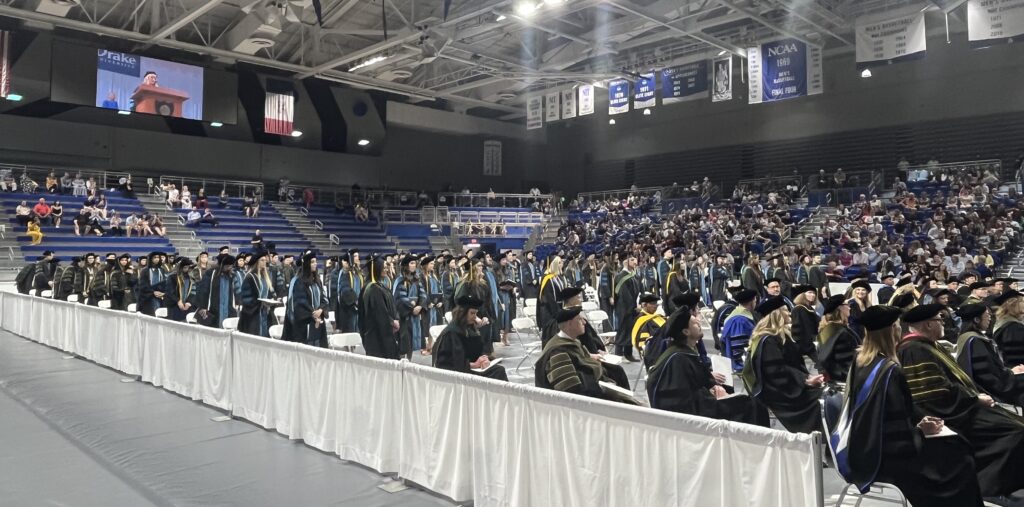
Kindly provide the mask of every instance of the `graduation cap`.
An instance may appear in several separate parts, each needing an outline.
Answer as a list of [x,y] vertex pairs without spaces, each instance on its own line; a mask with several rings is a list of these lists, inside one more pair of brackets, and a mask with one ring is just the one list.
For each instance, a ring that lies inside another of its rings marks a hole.
[[43,257],[47,256],[54,255],[54,252],[51,250],[45,250],[42,254]]
[[851,284],[851,288],[854,289],[861,288],[865,290],[870,293],[872,289],[869,283],[865,280],[859,280]]
[[663,258],[666,252],[671,252],[673,251],[672,247],[668,246],[661,248],[661,255]]
[[981,317],[988,309],[984,304],[978,303],[973,303],[971,304],[963,305],[955,313],[964,320],[970,320]]
[[1010,285],[1018,282],[1017,279],[1011,277],[1008,277],[1004,278],[999,278],[995,280],[1002,282],[1005,285]]
[[909,274],[900,277],[898,281],[896,282],[895,287],[902,287],[902,286],[910,284],[912,276]]
[[813,285],[797,285],[792,288],[792,294],[796,295],[808,292],[817,292]]
[[969,285],[970,290],[975,290],[985,288],[992,286],[992,283],[987,281],[981,280],[983,281],[977,281]]
[[155,258],[161,256],[162,254],[161,252],[153,251],[148,255],[148,259],[150,262]]
[[72,264],[77,263],[83,260],[83,258],[78,256],[76,256],[71,258],[71,262]]
[[559,311],[556,316],[556,322],[559,324],[569,321],[577,317],[581,313],[582,309],[581,307],[572,307],[570,308],[564,308]]
[[568,287],[558,292],[557,297],[557,301],[567,301],[583,292],[583,289],[575,287]]
[[341,252],[336,258],[338,262],[344,261],[345,262],[350,262],[350,255],[346,252]]
[[467,293],[460,297],[455,301],[457,306],[474,309],[480,309],[483,305],[483,301],[479,298],[472,294]]
[[433,256],[429,255],[428,255],[419,260],[419,262],[420,266],[424,266],[430,263],[435,261],[437,258]]
[[692,316],[690,307],[685,305],[679,307],[670,317],[666,325],[666,335],[670,338],[675,338],[681,336],[682,332],[688,328]]
[[658,296],[651,293],[645,293],[639,297],[639,302],[643,304],[656,304],[659,300]]
[[927,304],[925,305],[919,305],[905,312],[902,317],[903,322],[909,324],[913,324],[925,321],[933,318],[939,314],[945,307],[945,305],[937,304]]
[[672,303],[678,307],[686,306],[691,308],[695,308],[699,303],[699,295],[694,292],[689,292],[687,293],[679,294],[672,298]]
[[222,266],[229,265],[234,265],[236,262],[236,258],[229,254],[223,254],[219,255],[217,259],[219,264]]
[[938,288],[940,289],[935,289],[931,291],[932,297],[936,299],[945,295],[948,296],[954,293],[948,289],[944,288]]
[[895,275],[891,272],[887,272],[880,277],[880,280],[884,281],[884,280],[892,278],[894,278]]
[[741,289],[734,297],[735,301],[740,304],[745,304],[753,300],[757,296],[757,292],[747,289]]
[[883,305],[876,305],[866,309],[861,317],[861,322],[867,331],[876,331],[888,328],[899,319],[902,312],[899,308],[893,306]]
[[1022,293],[1012,289],[1005,291],[1001,294],[993,299],[993,303],[1000,306],[1005,303],[1013,299],[1021,297],[1023,294]]
[[835,295],[830,297],[823,301],[824,310],[824,314],[829,314],[837,310],[840,306],[848,304],[845,297],[841,295]]
[[757,313],[764,317],[768,316],[771,312],[787,306],[784,298],[780,296],[776,296],[767,298],[758,305],[756,309]]
[[307,251],[303,254],[302,259],[302,263],[303,265],[307,265],[311,260],[316,258],[317,256],[315,252],[311,251]]
[[253,266],[257,264],[260,259],[266,257],[267,253],[264,251],[258,251],[248,259],[247,264]]
[[176,263],[179,267],[181,267],[186,268],[194,265],[195,263],[190,259],[186,257],[180,257]]
[[960,277],[961,281],[961,282],[966,283],[967,279],[969,278],[973,278],[977,279],[978,278],[978,274],[972,271],[969,271],[962,273]]
[[764,284],[766,287],[770,284],[774,282],[775,283],[781,283],[781,280],[778,278],[770,278],[766,280]]
[[915,303],[914,293],[908,292],[899,295],[893,298],[892,297],[891,305],[900,308],[905,309],[909,306]]

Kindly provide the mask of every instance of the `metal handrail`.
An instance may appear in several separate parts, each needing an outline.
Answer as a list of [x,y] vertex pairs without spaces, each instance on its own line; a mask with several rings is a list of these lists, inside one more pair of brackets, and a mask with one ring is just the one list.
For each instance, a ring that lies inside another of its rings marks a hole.
[[299,209],[299,213],[303,216],[309,217],[309,209],[305,207],[300,207]]
[[316,230],[323,230],[324,226],[324,223],[318,219],[315,219],[313,223]]
[[198,189],[212,189],[206,193],[207,197],[219,194],[219,191],[213,192],[213,188],[219,187],[227,191],[230,196],[239,197],[244,197],[255,193],[260,199],[264,194],[264,184],[256,181],[229,180],[163,175],[159,177],[159,183],[161,186],[169,183],[175,184],[179,189],[185,186],[194,186],[195,190],[194,194],[198,194]]
[[584,201],[593,200],[604,200],[610,198],[628,197],[631,194],[640,194],[662,192],[665,186],[656,186],[654,187],[639,187],[635,189],[617,189],[601,191],[584,192],[578,193],[576,198]]
[[535,195],[512,193],[476,193],[442,192],[437,194],[437,203],[444,202],[447,206],[460,207],[509,207],[513,205],[520,208],[527,207],[534,202],[554,199],[554,195],[550,194]]
[[119,180],[123,177],[127,178],[131,176],[128,172],[87,169],[70,167],[52,166],[24,165],[14,164],[0,164],[0,170],[9,169],[16,180],[21,177],[15,172],[19,170],[25,171],[34,176],[38,175],[41,177],[32,177],[42,187],[45,183],[45,178],[51,170],[54,172],[58,179],[63,176],[63,172],[67,172],[73,177],[80,173],[85,180],[92,176],[96,181],[98,188],[105,189],[115,187],[119,184]]
[[15,259],[13,246],[8,246],[7,248],[9,253],[8,254],[9,260],[14,261]]
[[330,234],[329,235],[329,239],[332,245],[336,245],[334,246],[340,245],[340,237],[336,234],[332,233]]

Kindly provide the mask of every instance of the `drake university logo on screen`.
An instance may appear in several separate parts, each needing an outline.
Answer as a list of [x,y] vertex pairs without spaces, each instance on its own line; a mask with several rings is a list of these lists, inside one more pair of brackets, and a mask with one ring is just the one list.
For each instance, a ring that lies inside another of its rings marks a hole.
[[97,53],[98,55],[98,70],[102,70],[139,77],[141,59],[137,56],[100,49]]

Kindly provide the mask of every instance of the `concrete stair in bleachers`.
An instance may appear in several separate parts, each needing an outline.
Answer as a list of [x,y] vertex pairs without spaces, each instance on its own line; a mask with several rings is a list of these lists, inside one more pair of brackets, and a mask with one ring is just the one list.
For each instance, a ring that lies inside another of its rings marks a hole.
[[[230,246],[232,251],[246,252],[251,249],[251,239],[256,230],[260,230],[265,244],[274,243],[277,253],[297,255],[307,249],[313,248],[313,243],[308,239],[286,218],[274,207],[265,203],[261,207],[257,218],[246,217],[242,208],[242,199],[230,199],[227,209],[217,208],[214,204],[210,209],[220,224],[216,227],[209,224],[202,224],[197,227],[184,226],[185,230],[194,231],[197,238],[203,241],[210,252],[225,246]],[[180,214],[187,215],[187,211],[179,210]]]
[[371,253],[395,253],[399,250],[394,237],[389,237],[381,225],[377,217],[372,217],[366,222],[357,222],[352,214],[344,213],[336,213],[334,206],[315,204],[309,209],[309,216],[302,216],[297,204],[293,206],[297,215],[312,225],[317,220],[324,224],[321,232],[325,235],[334,234],[340,238],[340,248],[345,250],[354,249],[358,250],[364,259]]
[[320,252],[332,255],[339,253],[341,247],[337,245],[332,244],[327,233],[321,230],[317,229],[313,222],[302,215],[298,208],[288,203],[269,203],[282,217],[290,223],[295,230],[314,246],[314,248]]
[[167,208],[166,204],[162,197],[150,194],[146,195],[139,194],[138,200],[149,214],[162,216],[166,231],[166,237],[176,251],[181,255],[194,259],[203,249],[199,241],[195,239],[192,231],[179,224],[176,212]]

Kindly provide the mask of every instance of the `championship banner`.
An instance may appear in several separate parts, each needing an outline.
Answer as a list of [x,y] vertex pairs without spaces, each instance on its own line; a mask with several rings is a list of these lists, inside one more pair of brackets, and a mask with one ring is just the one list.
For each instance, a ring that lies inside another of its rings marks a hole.
[[732,55],[729,55],[724,58],[713,60],[714,77],[713,79],[714,87],[712,95],[712,102],[718,102],[732,100],[732,74],[733,70],[732,59]]
[[973,46],[985,47],[989,41],[1012,38],[1024,34],[1024,0],[967,0],[967,19],[969,40]]
[[924,12],[915,12],[908,15],[879,21],[868,19],[858,19],[855,24],[857,68],[865,68],[877,64],[923,57],[926,50],[926,34]]
[[683,101],[707,98],[708,94],[708,82],[707,61],[703,60],[698,62],[663,69],[661,72],[662,104],[669,104]]
[[656,88],[655,73],[642,74],[636,83],[634,101],[634,109],[638,110],[648,108],[655,107],[657,101],[655,92]]
[[823,89],[822,70],[822,52],[820,48],[809,47],[803,42],[793,39],[784,39],[747,48],[748,72],[750,79],[748,103],[752,104],[777,101],[808,95],[821,94]]
[[483,162],[483,176],[501,176],[502,172],[502,142],[495,140],[488,140],[483,142],[483,153],[484,157]]
[[546,116],[545,118],[546,122],[551,122],[559,120],[561,111],[560,100],[560,92],[556,91],[545,95],[546,110]]
[[561,91],[561,109],[562,113],[561,115],[562,119],[574,118],[576,115],[576,88],[571,87]]
[[543,124],[543,96],[539,95],[534,95],[527,98],[527,120],[526,127],[528,130],[541,128]]
[[10,95],[11,75],[10,47],[11,41],[11,32],[0,30],[0,98],[6,98],[9,93]]
[[579,116],[589,115],[595,113],[595,106],[594,85],[580,85],[578,88]]
[[625,113],[630,110],[630,85],[628,81],[622,80],[618,80],[609,82],[609,115]]

